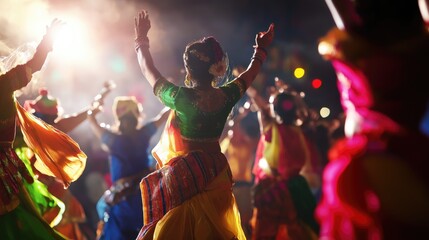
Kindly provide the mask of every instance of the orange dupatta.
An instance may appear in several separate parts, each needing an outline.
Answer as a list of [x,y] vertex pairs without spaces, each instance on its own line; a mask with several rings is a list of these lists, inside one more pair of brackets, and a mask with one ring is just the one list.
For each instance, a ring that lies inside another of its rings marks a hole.
[[35,166],[37,170],[44,174],[55,177],[61,181],[66,189],[69,186],[71,182],[77,180],[81,175],[85,167],[87,157],[76,142],[66,134],[52,126],[44,122],[25,110],[15,99],[15,103],[17,111],[18,121],[24,137],[24,140],[28,146],[34,152],[37,159],[35,163]]
[[169,160],[173,158],[187,153],[187,149],[185,149],[182,139],[180,131],[175,121],[176,113],[173,109],[171,111],[162,134],[160,140],[157,145],[153,148],[152,153],[153,156],[157,161],[159,168],[160,168],[169,162]]

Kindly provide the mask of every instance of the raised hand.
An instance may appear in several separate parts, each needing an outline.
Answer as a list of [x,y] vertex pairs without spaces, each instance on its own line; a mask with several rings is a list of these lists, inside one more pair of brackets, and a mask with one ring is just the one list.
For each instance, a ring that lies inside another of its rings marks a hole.
[[259,32],[256,36],[255,40],[256,44],[256,48],[257,47],[267,48],[271,43],[274,37],[274,25],[275,24],[271,23],[267,31],[263,32]]
[[96,114],[100,112],[101,111],[104,104],[104,99],[116,86],[116,84],[112,81],[106,81],[103,85],[103,87],[99,94],[96,95],[93,102],[92,102],[90,110],[92,111],[92,114]]
[[40,70],[46,60],[48,53],[52,51],[54,43],[58,34],[60,30],[65,24],[66,23],[56,18],[54,19],[53,19],[50,25],[46,27],[46,32],[38,46],[37,45],[36,51],[33,57],[27,64],[27,66],[31,69],[31,73],[34,73]]
[[148,12],[147,10],[143,10],[137,14],[139,15],[134,18],[135,22],[135,37],[136,39],[141,38],[147,38],[147,34],[149,30],[151,27],[150,19],[149,18]]
[[111,90],[115,88],[116,86],[116,84],[112,81],[106,81],[105,83],[104,81],[103,87],[100,92],[96,96],[94,99],[94,101],[98,101],[103,102],[105,97],[111,92]]
[[43,46],[50,50],[52,50],[55,39],[58,34],[59,31],[64,27],[65,23],[65,22],[59,19],[55,18],[56,19],[53,19],[50,25],[46,27],[46,33],[43,38],[41,44],[43,44]]

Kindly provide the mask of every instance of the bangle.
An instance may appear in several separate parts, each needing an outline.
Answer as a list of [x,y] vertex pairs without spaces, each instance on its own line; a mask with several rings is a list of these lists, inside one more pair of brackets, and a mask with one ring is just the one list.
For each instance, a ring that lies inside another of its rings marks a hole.
[[258,60],[262,63],[264,62],[267,57],[268,56],[264,53],[266,52],[260,51],[257,49],[255,49],[255,51],[252,57],[252,59],[256,59]]
[[257,56],[258,57],[263,61],[267,58],[267,53],[265,49],[260,47],[255,47],[254,53],[253,56]]
[[258,61],[261,65],[263,64],[263,60],[257,56],[254,56],[250,59]]
[[266,54],[264,55],[268,55],[268,54],[267,50],[263,47],[259,46],[254,46],[254,47],[256,51],[259,50],[260,50]]
[[143,37],[139,37],[135,39],[135,51],[137,52],[139,48],[149,48],[149,40],[147,36]]

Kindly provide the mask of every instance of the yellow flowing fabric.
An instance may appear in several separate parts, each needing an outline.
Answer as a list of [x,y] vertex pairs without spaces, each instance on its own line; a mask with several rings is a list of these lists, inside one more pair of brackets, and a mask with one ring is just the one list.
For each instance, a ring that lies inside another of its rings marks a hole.
[[158,166],[161,167],[165,165],[171,159],[178,156],[183,155],[188,151],[185,148],[181,138],[180,129],[176,126],[175,121],[175,117],[176,115],[174,110],[171,110],[168,118],[162,135],[161,136],[160,140],[157,145],[153,148],[152,153],[153,157],[157,160]]
[[261,169],[268,175],[272,175],[272,173],[271,169],[277,169],[278,167],[279,160],[280,156],[280,146],[283,146],[278,128],[276,124],[271,124],[271,126],[267,127],[268,129],[271,127],[271,140],[270,142],[266,141],[264,142],[265,146],[264,153],[263,155],[269,167],[270,168],[266,168],[262,167]]
[[[154,230],[153,237],[145,238],[143,239],[165,239],[196,240],[205,239],[203,240],[236,239],[242,240],[246,238],[241,226],[240,215],[233,195],[231,191],[232,185],[228,175],[227,168],[206,188],[206,190],[168,212],[157,224]],[[193,228],[193,232],[188,230]]]
[[[246,237],[241,226],[240,216],[232,190],[232,181],[229,167],[225,167],[212,182],[208,184],[204,191],[187,200],[180,205],[170,210],[145,234],[139,235],[138,239],[167,239],[190,240],[205,240],[234,239],[245,240]],[[168,164],[170,160],[178,156],[184,156],[190,151],[184,147],[181,137],[180,130],[175,124],[175,111],[171,111],[171,114],[168,120],[160,141],[151,153],[157,160],[160,168]],[[149,197],[142,195],[143,199]],[[142,194],[146,192],[142,190]]]
[[46,175],[52,176],[62,181],[65,188],[69,186],[71,182],[77,180],[81,175],[85,167],[87,157],[76,142],[66,134],[39,119],[32,114],[28,112],[15,100],[19,125],[20,125],[25,141],[29,148],[33,150],[37,159],[35,166],[37,170]]

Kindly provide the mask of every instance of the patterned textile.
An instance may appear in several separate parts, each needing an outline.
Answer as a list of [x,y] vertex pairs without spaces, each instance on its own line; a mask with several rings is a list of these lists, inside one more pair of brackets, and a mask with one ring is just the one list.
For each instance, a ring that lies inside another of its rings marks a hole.
[[264,133],[261,136],[256,154],[255,164],[253,171],[255,175],[255,185],[253,189],[253,201],[255,209],[253,220],[254,224],[254,230],[253,235],[254,239],[259,239],[272,238],[278,236],[282,231],[286,231],[288,236],[286,239],[316,239],[319,229],[319,227],[313,216],[316,205],[316,200],[305,178],[299,174],[307,160],[308,162],[310,155],[308,146],[301,128],[296,126],[283,124],[272,123],[265,127]]
[[227,161],[223,154],[219,153],[214,156],[204,152],[197,151],[171,160],[169,164],[145,177],[140,184],[143,200],[142,198],[144,213],[144,226],[139,235],[144,235],[147,230],[160,219],[170,210],[176,207],[204,190],[207,185],[228,165]]
[[263,239],[281,235],[282,233],[282,226],[286,226],[288,238],[279,238],[282,239],[316,239],[319,231],[319,227],[313,216],[316,205],[316,201],[309,187],[307,182],[303,176],[298,175],[286,180],[271,178],[265,178],[253,187],[253,194],[254,206],[257,208],[255,216],[256,220],[253,233],[254,239]]
[[33,182],[33,178],[31,176],[23,163],[18,157],[14,150],[10,147],[0,147],[0,210],[0,214],[8,212],[15,208],[19,202],[18,197],[21,185],[23,184],[24,179],[29,182]]

